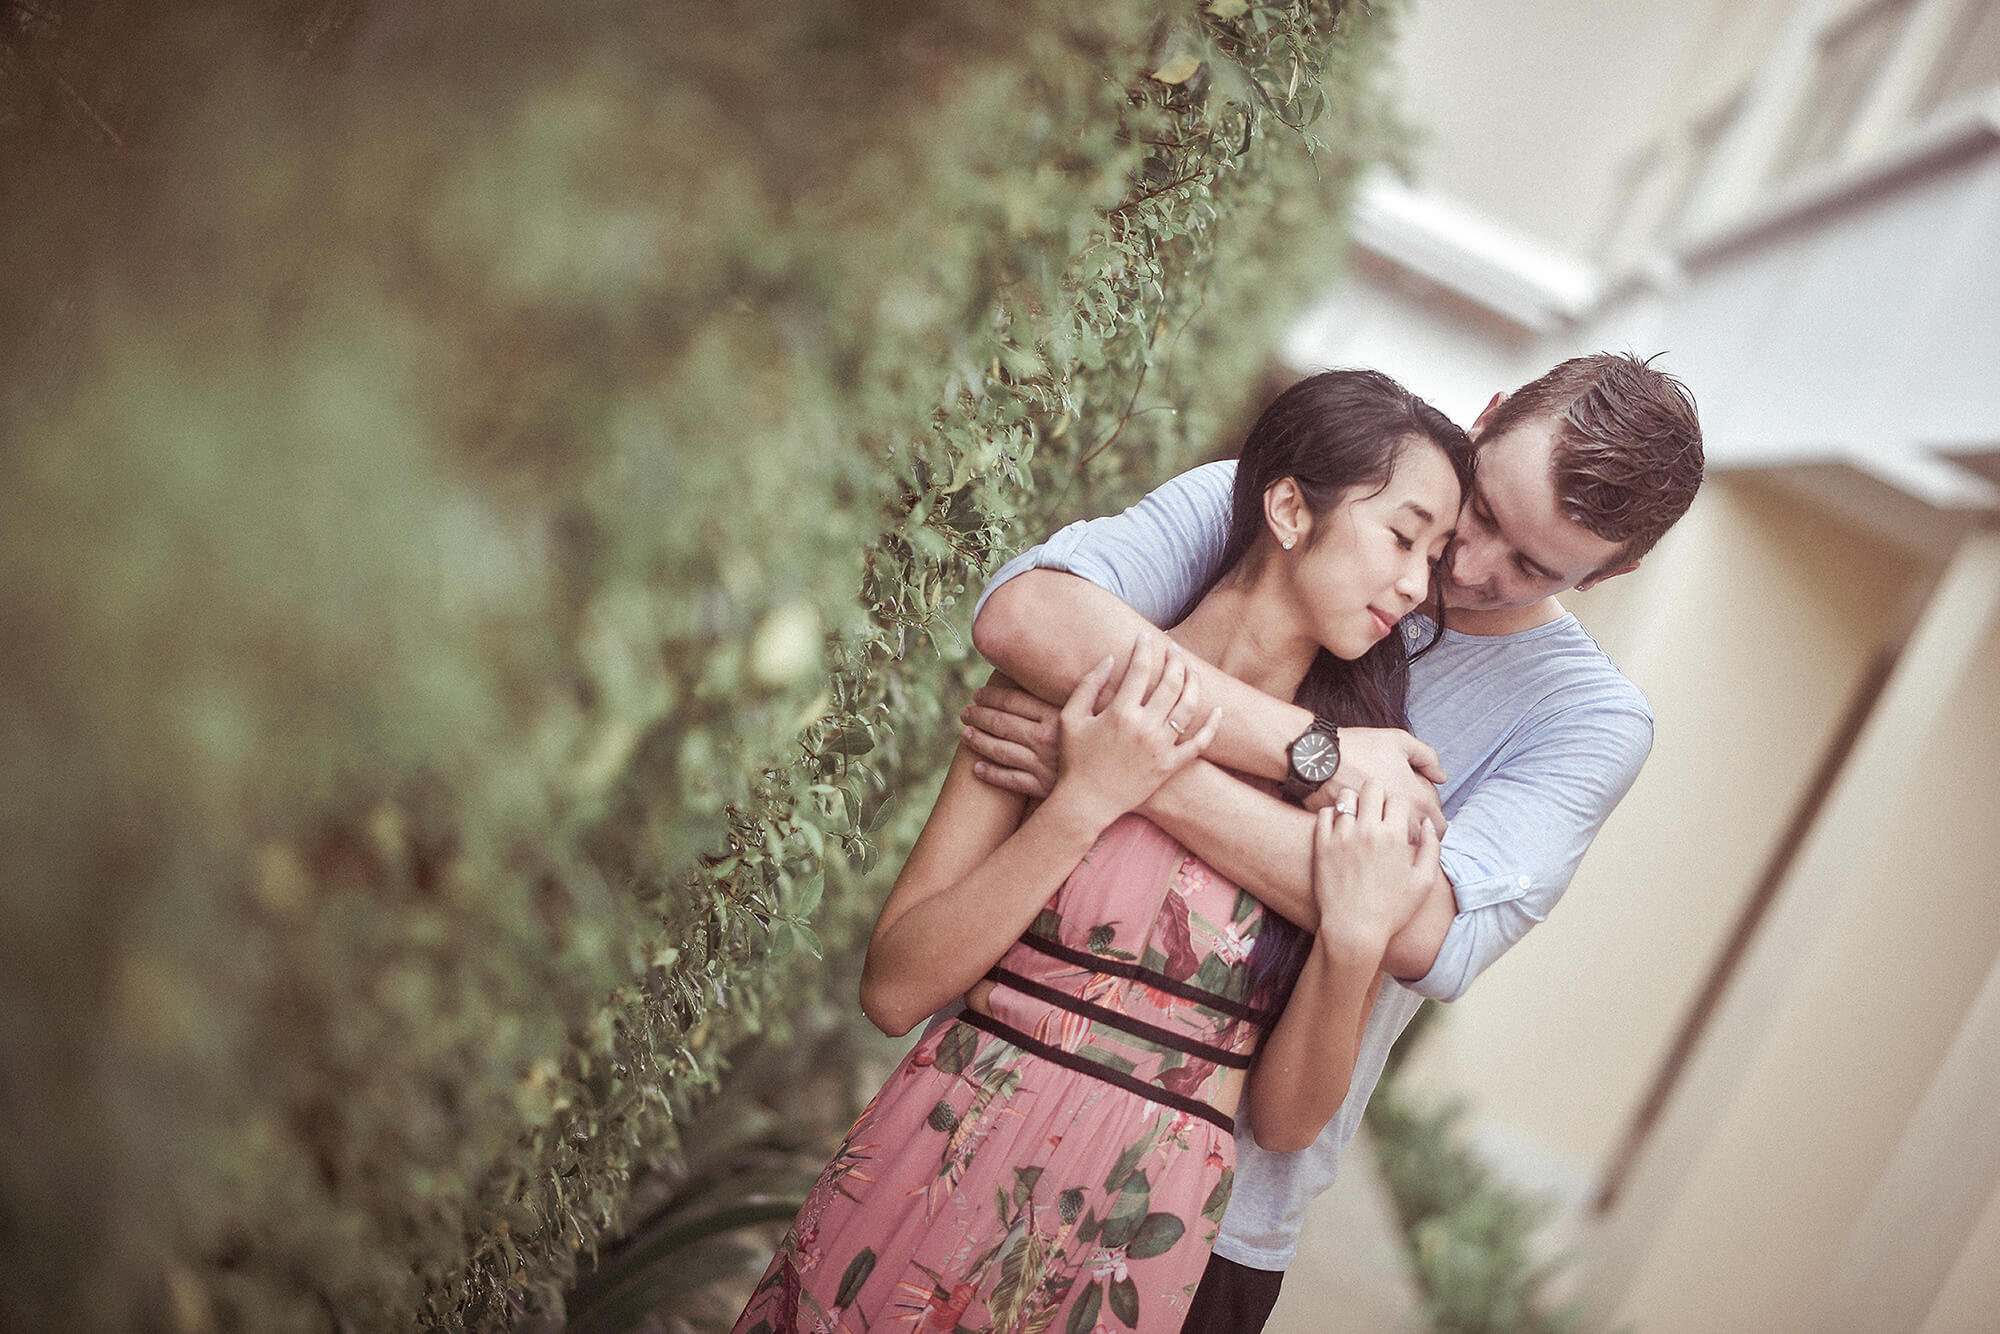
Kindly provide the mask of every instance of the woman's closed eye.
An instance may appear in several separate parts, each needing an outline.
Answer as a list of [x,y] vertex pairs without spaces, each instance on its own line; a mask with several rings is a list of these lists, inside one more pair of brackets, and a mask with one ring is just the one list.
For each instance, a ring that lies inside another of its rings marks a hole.
[[1391,529],[1395,536],[1398,548],[1404,551],[1413,551],[1415,544],[1413,538],[1400,531]]

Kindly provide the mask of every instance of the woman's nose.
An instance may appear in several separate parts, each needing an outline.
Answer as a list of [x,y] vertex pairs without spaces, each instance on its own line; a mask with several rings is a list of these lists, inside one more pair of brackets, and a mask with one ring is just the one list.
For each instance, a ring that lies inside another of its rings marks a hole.
[[1407,560],[1396,581],[1395,588],[1398,594],[1404,598],[1411,607],[1418,605],[1428,593],[1430,581],[1430,564],[1426,555],[1420,551],[1413,554],[1413,559]]

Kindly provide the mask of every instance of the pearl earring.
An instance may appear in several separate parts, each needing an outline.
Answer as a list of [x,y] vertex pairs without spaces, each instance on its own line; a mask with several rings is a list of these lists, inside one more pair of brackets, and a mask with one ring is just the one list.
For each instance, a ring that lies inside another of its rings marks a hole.
[[1294,546],[1294,539],[1290,538],[1286,538],[1281,540],[1281,546],[1288,551]]

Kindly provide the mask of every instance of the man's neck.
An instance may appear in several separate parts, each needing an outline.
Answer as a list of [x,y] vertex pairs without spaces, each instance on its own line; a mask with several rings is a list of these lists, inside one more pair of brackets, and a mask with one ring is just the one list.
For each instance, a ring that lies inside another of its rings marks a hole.
[[1556,597],[1551,596],[1526,607],[1493,609],[1447,609],[1445,624],[1450,631],[1475,636],[1501,636],[1520,632],[1553,622],[1567,613]]

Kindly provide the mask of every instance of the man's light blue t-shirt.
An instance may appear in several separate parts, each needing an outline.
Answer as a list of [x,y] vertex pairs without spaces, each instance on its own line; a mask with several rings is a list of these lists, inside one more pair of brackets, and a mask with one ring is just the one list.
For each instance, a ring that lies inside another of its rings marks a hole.
[[[1447,630],[1438,644],[1412,664],[1408,710],[1414,734],[1436,748],[1448,777],[1439,794],[1449,825],[1440,854],[1459,909],[1430,973],[1411,982],[1385,981],[1369,1018],[1347,1099],[1313,1146],[1294,1154],[1258,1149],[1244,1114],[1239,1116],[1237,1178],[1215,1251],[1241,1264],[1274,1271],[1290,1266],[1309,1201],[1331,1184],[1392,1046],[1426,996],[1449,1001],[1554,906],[1599,828],[1636,777],[1650,749],[1654,723],[1649,705],[1571,615],[1505,636],[1471,636]],[[1158,624],[1175,614],[1206,578],[1226,539],[1235,464],[1224,460],[1172,479],[1123,514],[1073,524],[1001,567],[982,595],[1029,568],[1064,569],[1105,587]],[[1420,644],[1435,628],[1416,616],[1404,631]]]

